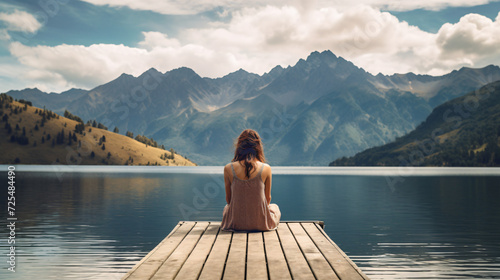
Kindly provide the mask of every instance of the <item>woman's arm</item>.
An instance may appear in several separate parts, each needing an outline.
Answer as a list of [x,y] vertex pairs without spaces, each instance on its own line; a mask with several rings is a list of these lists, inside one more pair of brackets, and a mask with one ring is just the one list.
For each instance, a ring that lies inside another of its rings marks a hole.
[[272,174],[271,167],[268,165],[266,165],[265,164],[263,173],[265,173],[265,194],[267,202],[267,204],[270,204],[271,200],[271,192],[272,178]]
[[230,177],[231,173],[229,164],[224,167],[224,178],[225,186],[226,200],[227,204],[230,204],[231,196],[231,179]]

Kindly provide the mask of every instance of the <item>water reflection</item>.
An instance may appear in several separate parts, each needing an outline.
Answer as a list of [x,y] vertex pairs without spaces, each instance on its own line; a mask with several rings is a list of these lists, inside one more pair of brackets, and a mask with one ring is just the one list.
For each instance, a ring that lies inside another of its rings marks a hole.
[[[498,176],[430,176],[406,177],[403,183],[389,187],[384,177],[380,176],[275,175],[273,179],[273,201],[279,204],[283,214],[283,220],[324,220],[327,234],[373,279],[463,279],[500,277],[500,246],[497,241],[500,234]],[[210,174],[182,173],[66,173],[62,181],[53,173],[21,172],[18,176],[16,196],[18,212],[17,255],[18,270],[16,274],[8,273],[6,263],[2,261],[0,278],[19,279],[53,279],[57,278],[118,279],[167,235],[179,220],[184,220],[179,208],[181,204],[194,208],[193,196],[214,180]],[[225,203],[223,191],[219,191],[189,217],[193,220],[220,220],[222,209]],[[6,207],[2,206],[0,210],[1,217],[6,217]],[[6,193],[0,193],[0,199],[5,206]],[[6,227],[2,226],[0,235],[7,236]],[[3,241],[1,250],[5,252],[7,244]]]

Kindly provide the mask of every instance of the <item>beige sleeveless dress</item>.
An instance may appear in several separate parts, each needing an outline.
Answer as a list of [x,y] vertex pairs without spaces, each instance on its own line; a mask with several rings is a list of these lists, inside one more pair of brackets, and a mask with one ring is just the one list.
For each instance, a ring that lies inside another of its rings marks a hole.
[[221,229],[225,230],[246,231],[262,231],[273,230],[277,228],[281,217],[281,213],[277,204],[267,204],[265,196],[265,185],[261,176],[264,165],[264,163],[256,176],[247,180],[240,179],[236,176],[233,165],[231,162],[231,168],[233,176],[233,180],[231,184],[231,197],[230,204],[225,206],[223,212],[223,217],[221,225]]

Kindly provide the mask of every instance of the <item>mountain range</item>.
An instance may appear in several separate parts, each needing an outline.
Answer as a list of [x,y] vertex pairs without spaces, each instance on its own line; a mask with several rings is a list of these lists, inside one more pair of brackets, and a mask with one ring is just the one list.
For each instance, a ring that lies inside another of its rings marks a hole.
[[90,90],[72,89],[66,92],[49,94],[33,89],[7,92],[15,98],[31,100],[33,105],[50,109],[57,113],[67,110],[85,120],[95,119],[111,129],[116,126],[123,133],[128,130],[154,138],[158,143],[170,147],[201,165],[220,165],[232,159],[234,140],[244,128],[256,129],[264,140],[266,156],[271,165],[326,165],[334,159],[345,156],[351,156],[365,149],[386,143],[413,130],[440,104],[474,90],[486,84],[500,79],[500,67],[491,65],[480,69],[462,68],[441,76],[417,75],[412,73],[388,75],[373,75],[329,51],[311,53],[306,59],[300,59],[295,65],[286,67],[277,66],[263,75],[252,74],[241,69],[220,78],[202,78],[192,70],[185,67],[162,73],[153,68],[136,77],[124,73],[114,80]]
[[352,157],[343,157],[330,163],[331,166],[484,166],[500,166],[500,81],[496,81],[465,95],[451,100],[435,108],[425,121],[418,126],[414,131],[387,144],[365,150]]

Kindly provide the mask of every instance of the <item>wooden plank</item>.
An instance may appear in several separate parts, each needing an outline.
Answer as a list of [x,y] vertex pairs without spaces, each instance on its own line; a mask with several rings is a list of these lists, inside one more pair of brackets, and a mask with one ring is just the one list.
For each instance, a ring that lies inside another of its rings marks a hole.
[[161,247],[161,245],[165,243],[171,235],[173,235],[183,223],[184,222],[179,222],[174,228],[167,236],[166,238],[165,238],[154,248],[136,264],[135,264],[133,268],[128,271],[122,278],[122,280],[128,279],[132,273],[134,273],[137,269],[139,267],[153,254]]
[[245,275],[245,270],[247,238],[247,233],[239,232],[234,232],[231,242],[228,256],[224,272],[223,279],[244,279]]
[[177,273],[185,262],[199,240],[201,236],[205,231],[209,224],[208,222],[197,222],[196,224],[186,237],[182,241],[176,249],[167,259],[161,266],[151,279],[153,280],[162,279],[174,279]]
[[297,241],[316,278],[317,279],[339,279],[323,255],[319,250],[314,243],[310,238],[302,227],[300,223],[288,223],[289,228]]
[[134,279],[251,279],[352,279],[356,280],[369,279],[352,261],[330,238],[323,230],[324,224],[313,221],[282,222],[276,231],[258,232],[229,232],[220,230],[220,222],[179,222],[169,235],[164,239],[122,278],[127,280]]
[[340,253],[337,249],[319,230],[314,224],[302,224],[302,225],[308,234],[319,249],[323,254],[340,279],[352,279],[354,280],[363,278],[345,257],[344,255]]
[[277,230],[278,236],[282,246],[286,260],[290,269],[291,274],[294,279],[314,279],[314,276],[306,260],[299,247],[288,226],[288,223],[280,223],[280,224]]
[[168,236],[162,241],[149,253],[130,271],[122,279],[126,280],[141,279],[150,279],[163,263],[171,254],[189,232],[193,228],[195,224],[194,222],[180,222]]
[[[268,266],[269,276],[270,280],[285,279],[291,279],[291,275],[281,246],[276,231],[265,231],[263,235]],[[286,224],[280,224],[280,226],[286,226]]]
[[268,279],[268,274],[266,262],[266,257],[264,249],[264,244],[262,232],[252,232],[248,233],[247,256],[247,268],[246,279]]
[[231,232],[225,231],[220,230],[217,236],[214,244],[204,265],[201,272],[199,279],[202,280],[218,280],[222,279],[225,264],[228,253],[231,240],[232,234]]
[[210,222],[210,223],[207,229],[203,234],[196,246],[180,270],[175,279],[197,279],[201,272],[203,266],[214,244],[215,239],[219,231],[220,226],[221,222]]
[[[369,279],[355,263],[340,249],[336,243],[331,240],[329,236],[325,233],[323,229],[313,224],[302,224],[311,237],[312,241],[313,240],[323,253],[328,261],[330,263],[340,279]],[[324,243],[328,242],[331,246]]]
[[289,220],[287,221],[282,221],[279,223],[310,223],[317,224],[323,228],[324,228],[324,221],[314,220]]

